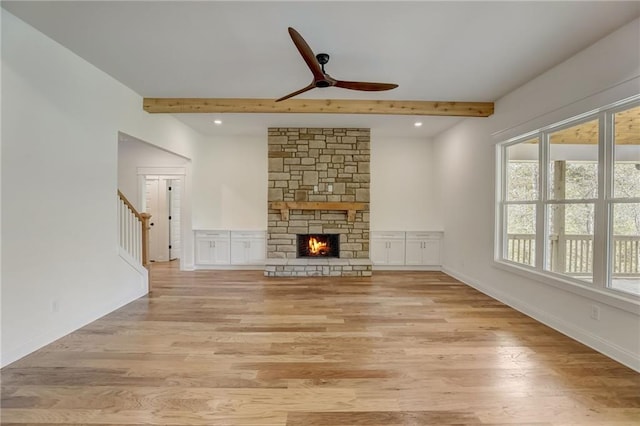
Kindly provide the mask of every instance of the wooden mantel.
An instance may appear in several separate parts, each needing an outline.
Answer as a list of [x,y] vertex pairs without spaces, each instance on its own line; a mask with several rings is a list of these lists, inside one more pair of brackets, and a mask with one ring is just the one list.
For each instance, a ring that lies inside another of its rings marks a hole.
[[271,202],[269,206],[273,209],[280,210],[282,219],[285,220],[289,220],[289,210],[315,210],[338,211],[347,211],[347,220],[350,222],[354,222],[357,210],[365,210],[367,203],[349,202],[305,202],[283,201],[278,202]]

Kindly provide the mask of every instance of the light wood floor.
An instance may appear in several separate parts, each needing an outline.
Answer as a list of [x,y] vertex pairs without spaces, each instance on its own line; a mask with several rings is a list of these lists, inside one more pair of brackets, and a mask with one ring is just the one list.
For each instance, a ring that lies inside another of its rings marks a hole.
[[640,375],[627,368],[440,273],[375,273],[373,278],[266,279],[257,271],[179,272],[174,264],[159,264],[152,267],[153,295],[140,299],[2,370],[2,424],[71,424],[274,425],[506,425],[638,425],[640,421]]

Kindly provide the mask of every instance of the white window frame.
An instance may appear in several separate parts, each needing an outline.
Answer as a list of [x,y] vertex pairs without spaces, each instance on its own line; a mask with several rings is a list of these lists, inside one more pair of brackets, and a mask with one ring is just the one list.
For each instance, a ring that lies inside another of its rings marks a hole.
[[[639,203],[640,198],[613,199],[614,132],[614,117],[617,113],[640,105],[640,94],[619,102],[596,109],[497,143],[496,148],[496,187],[494,264],[498,267],[541,282],[605,302],[636,313],[640,304],[640,295],[620,291],[610,287],[613,256],[611,248],[613,231],[613,206],[618,203]],[[598,154],[598,195],[596,199],[550,200],[548,190],[549,138],[552,133],[598,118],[599,133]],[[548,207],[557,204],[582,204],[594,203],[593,265],[593,280],[589,282],[573,278],[565,274],[552,272],[546,269],[547,255]],[[507,200],[507,148],[538,137],[539,191],[537,200]],[[536,213],[535,260],[533,267],[507,259],[507,229],[505,221],[507,206],[515,204],[534,204]]]

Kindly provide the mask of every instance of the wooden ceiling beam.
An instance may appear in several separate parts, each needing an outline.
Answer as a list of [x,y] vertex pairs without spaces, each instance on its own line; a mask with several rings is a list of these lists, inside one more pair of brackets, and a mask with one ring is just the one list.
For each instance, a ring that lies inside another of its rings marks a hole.
[[375,114],[398,115],[433,116],[488,117],[494,113],[494,102],[456,102],[422,101],[378,100],[337,100],[291,99],[277,103],[271,99],[218,98],[143,98],[143,109],[150,113],[309,113],[334,114]]

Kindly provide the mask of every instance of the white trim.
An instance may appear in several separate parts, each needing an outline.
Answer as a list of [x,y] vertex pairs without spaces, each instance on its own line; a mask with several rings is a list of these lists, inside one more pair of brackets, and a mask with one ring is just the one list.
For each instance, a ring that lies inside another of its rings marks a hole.
[[148,273],[147,269],[128,253],[128,252],[118,245],[118,255],[135,270],[139,273],[144,276],[145,281],[148,285]]
[[640,297],[630,294],[624,293],[619,293],[611,289],[605,289],[595,286],[591,286],[586,282],[583,284],[571,281],[560,276],[556,277],[536,270],[523,267],[503,261],[495,261],[494,266],[499,269],[558,288],[562,290],[582,296],[598,302],[638,315],[640,312]]
[[180,217],[180,224],[181,242],[179,262],[181,271],[190,271],[194,270],[194,256],[192,248],[194,243],[191,220],[191,184],[190,165],[186,167],[137,167],[138,185],[138,200],[140,203],[145,196],[145,181],[147,176],[159,176],[164,177],[179,178],[181,188],[180,207],[181,212]]
[[[403,266],[381,265],[377,266],[373,265],[371,270],[375,271],[442,271],[442,267],[438,265],[430,266]],[[264,270],[265,264],[256,265],[194,265],[192,270]]]
[[137,175],[168,175],[172,176],[176,175],[180,175],[184,176],[186,173],[186,167],[137,167]]
[[[514,139],[518,139],[520,135],[534,133],[542,129],[545,129],[555,123],[562,123],[569,117],[578,117],[583,115],[587,110],[587,114],[602,109],[616,108],[620,104],[629,102],[639,99],[638,88],[640,85],[640,74],[615,85],[579,99],[569,104],[548,112],[522,123],[503,129],[496,131],[491,134],[497,144]],[[499,103],[496,108],[500,107]]]
[[223,265],[194,265],[192,270],[252,270],[257,270],[264,271],[265,267],[265,264],[247,265],[234,265],[227,264]]
[[[501,161],[495,167],[495,186],[494,223],[500,228],[494,229],[494,264],[504,269],[550,285],[570,291],[599,301],[617,306],[622,301],[629,302],[619,308],[636,313],[640,296],[634,294],[620,293],[610,287],[612,256],[610,248],[613,229],[611,217],[611,210],[615,200],[611,199],[613,172],[613,114],[640,106],[640,94],[631,96],[545,126],[534,131],[505,140],[496,144],[496,159]],[[573,199],[553,200],[549,199],[549,179],[550,138],[553,133],[594,120],[598,120],[598,196],[594,199]],[[549,224],[549,205],[575,205],[577,204],[592,204],[594,208],[593,254],[592,285],[581,284],[566,274],[555,273],[547,269]],[[540,150],[538,161],[540,181],[538,198],[534,201],[507,201],[505,191],[507,183],[505,151],[510,147],[528,140],[535,134],[539,134]],[[536,203],[536,261],[533,267],[518,267],[507,259],[505,251],[507,224],[505,220],[505,206],[512,204],[533,204]],[[624,202],[634,202],[625,198]]]
[[[542,310],[510,295],[501,291],[497,290],[459,272],[444,266],[443,272],[479,291],[486,295],[495,299],[518,311],[591,348],[619,362],[636,371],[640,372],[640,354],[631,352],[611,342],[607,341],[590,331],[568,322],[559,317]],[[566,285],[560,288],[566,290]]]
[[148,292],[148,288],[143,281],[142,275],[140,285],[136,288],[132,288],[130,292],[115,300],[104,303],[100,306],[96,307],[80,318],[75,318],[65,321],[48,321],[43,323],[43,330],[34,336],[24,336],[28,339],[18,346],[10,349],[4,348],[0,367],[4,367],[69,334],[141,297],[144,297]]
[[383,265],[373,265],[372,268],[373,271],[442,271],[442,267],[440,265],[426,266],[405,266]]

